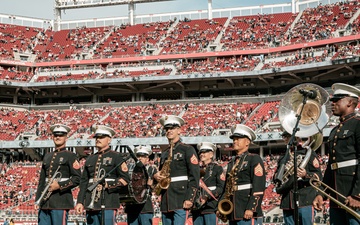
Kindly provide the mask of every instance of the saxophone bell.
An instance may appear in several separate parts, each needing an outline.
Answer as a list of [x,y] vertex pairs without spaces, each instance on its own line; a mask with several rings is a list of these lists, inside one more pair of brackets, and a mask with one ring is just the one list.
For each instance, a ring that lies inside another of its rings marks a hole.
[[160,174],[163,178],[157,183],[154,189],[156,195],[160,195],[162,190],[165,190],[169,188],[171,182],[170,171],[170,165],[172,161],[172,155],[174,146],[173,142],[170,142],[170,148],[168,157],[164,163],[162,169],[160,170]]

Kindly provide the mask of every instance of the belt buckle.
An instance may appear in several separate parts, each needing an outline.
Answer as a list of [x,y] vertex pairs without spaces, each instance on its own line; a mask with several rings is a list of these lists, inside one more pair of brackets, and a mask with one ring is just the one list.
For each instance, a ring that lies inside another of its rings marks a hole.
[[334,170],[338,169],[338,163],[332,163],[331,165],[331,169]]

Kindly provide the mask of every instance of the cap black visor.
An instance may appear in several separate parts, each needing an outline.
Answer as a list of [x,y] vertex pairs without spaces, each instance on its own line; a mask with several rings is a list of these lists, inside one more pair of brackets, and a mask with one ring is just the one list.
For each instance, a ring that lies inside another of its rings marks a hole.
[[198,152],[201,153],[211,152],[214,150],[210,149],[202,149]]
[[336,102],[337,101],[341,99],[346,97],[350,97],[349,94],[335,94],[337,95],[333,95],[330,99],[330,101]]
[[107,134],[104,134],[98,133],[94,135],[95,138],[102,137],[111,137]]
[[232,139],[235,137],[242,138],[248,138],[249,140],[248,136],[247,136],[243,134],[240,134],[237,133],[233,134],[229,137]]
[[178,127],[181,127],[177,124],[167,124],[163,127],[166,129]]
[[54,131],[53,136],[65,136],[68,134],[65,132],[55,132]]

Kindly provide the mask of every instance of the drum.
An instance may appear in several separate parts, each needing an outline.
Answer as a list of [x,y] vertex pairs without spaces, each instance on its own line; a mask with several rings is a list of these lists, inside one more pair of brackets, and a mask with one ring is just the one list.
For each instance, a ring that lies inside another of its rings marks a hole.
[[129,173],[130,177],[130,181],[128,185],[124,187],[120,190],[120,201],[121,203],[136,204],[140,204],[145,203],[149,195],[150,189],[150,188],[147,183],[148,179],[148,176],[146,167],[140,162],[136,163],[132,160],[132,162],[128,162]]

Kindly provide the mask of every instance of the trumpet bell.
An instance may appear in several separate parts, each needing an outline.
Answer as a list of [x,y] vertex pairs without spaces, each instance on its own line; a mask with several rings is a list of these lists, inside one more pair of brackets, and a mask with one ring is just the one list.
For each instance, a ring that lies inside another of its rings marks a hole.
[[[280,104],[279,111],[279,119],[282,126],[287,132],[292,133],[297,121],[298,116],[300,113],[303,106],[304,106],[299,123],[298,126],[298,131],[296,132],[296,136],[301,137],[308,137],[320,132],[320,134],[322,130],[326,125],[330,117],[329,95],[327,91],[321,87],[315,84],[305,83],[296,86],[289,90],[285,95]],[[302,91],[311,91],[316,93],[315,99],[307,99],[304,105],[303,99],[303,94],[299,93]]]

